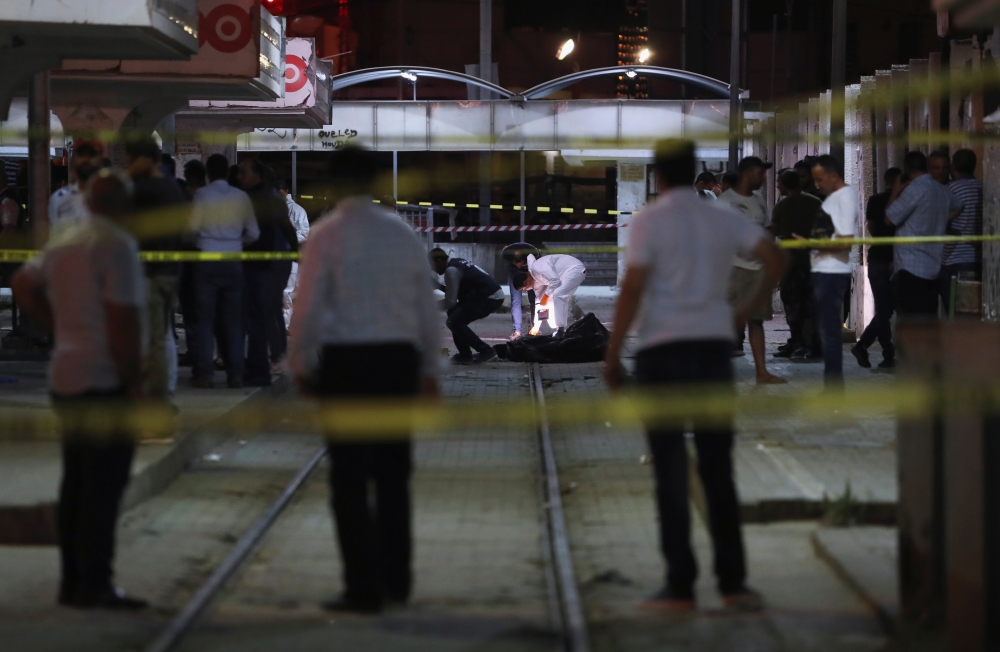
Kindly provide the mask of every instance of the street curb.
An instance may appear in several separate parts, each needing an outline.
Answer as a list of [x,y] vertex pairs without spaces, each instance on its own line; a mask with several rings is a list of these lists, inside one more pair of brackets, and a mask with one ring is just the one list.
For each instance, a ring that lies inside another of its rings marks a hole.
[[[161,458],[131,477],[121,503],[119,512],[123,513],[165,490],[190,464],[234,434],[224,429],[218,430],[213,429],[241,410],[248,410],[260,403],[270,401],[287,393],[294,385],[289,375],[281,375],[268,387],[257,389],[236,405],[197,430],[179,434],[168,452]],[[0,507],[0,545],[57,545],[57,502],[46,502],[33,505],[16,505]]]
[[[828,505],[827,501],[813,500],[805,498],[782,498],[740,503],[740,515],[742,524],[763,524],[776,522],[821,520],[824,516]],[[885,502],[865,502],[863,511],[857,522],[858,525],[879,525],[892,526],[896,524],[897,504]],[[707,505],[697,468],[697,455],[693,444],[689,443],[687,447],[689,467],[689,496],[702,518],[708,523]]]
[[217,424],[261,402],[266,402],[284,395],[294,384],[289,375],[281,375],[270,386],[257,389],[232,408],[217,417],[196,431],[181,434],[166,455],[131,478],[122,500],[120,511],[123,513],[166,489],[192,462],[209,452],[233,434],[225,430],[214,430]]
[[895,610],[885,603],[865,586],[865,582],[856,576],[842,563],[837,555],[826,546],[819,534],[819,529],[810,533],[810,541],[816,556],[829,566],[838,577],[855,593],[857,597],[874,611],[880,624],[886,632],[891,635],[896,633],[897,628]]

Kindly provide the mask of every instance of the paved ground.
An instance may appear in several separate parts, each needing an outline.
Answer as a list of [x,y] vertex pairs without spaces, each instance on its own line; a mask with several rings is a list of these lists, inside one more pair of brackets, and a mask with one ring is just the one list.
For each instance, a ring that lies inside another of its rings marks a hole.
[[[324,467],[317,471],[263,542],[255,557],[185,644],[184,650],[356,649],[361,650],[551,650],[555,648],[537,489],[538,463],[533,433],[484,428],[417,441],[414,489],[417,582],[412,606],[374,618],[332,618],[316,605],[340,591],[339,564],[330,521]],[[677,620],[640,612],[635,600],[659,586],[664,568],[658,552],[650,468],[639,461],[646,449],[640,433],[625,424],[598,425],[554,432],[574,557],[596,650],[875,650],[887,644],[873,611],[816,556],[810,537],[818,526],[814,522],[755,524],[745,528],[752,581],[771,605],[763,615],[743,616],[722,612],[708,573],[698,586],[701,608],[694,616]],[[151,598],[156,608],[144,615],[82,614],[51,605],[57,580],[54,547],[0,547],[0,639],[12,650],[132,650],[151,640],[318,445],[315,436],[250,434],[227,440],[157,496],[128,511],[119,529],[118,579],[126,588]],[[887,415],[822,424],[780,416],[738,422],[737,472],[746,513],[771,500],[818,504],[850,482],[854,491],[877,502],[893,499],[894,459],[892,419]],[[450,368],[444,376],[444,391],[453,400],[529,398],[525,364],[495,363],[478,368]],[[815,364],[772,364],[772,371],[791,378],[790,386],[755,388],[749,358],[735,360],[741,394],[819,392],[821,368]],[[597,365],[548,366],[543,372],[551,393],[603,393]],[[504,341],[510,331],[509,315],[494,315],[474,326],[491,344]],[[891,382],[891,376],[869,373],[847,364],[848,382],[876,386]],[[581,305],[609,322],[613,300],[606,296],[581,297]],[[710,546],[696,511],[695,540],[702,569],[711,569]],[[778,320],[767,333],[772,344],[785,339]]]
[[[763,593],[770,607],[762,614],[744,616],[723,612],[711,574],[711,547],[702,518],[695,512],[695,543],[702,575],[697,588],[700,607],[695,616],[665,621],[663,615],[646,613],[637,607],[638,599],[663,585],[664,567],[659,552],[651,467],[639,462],[647,447],[640,431],[615,424],[557,431],[553,434],[562,485],[572,489],[564,498],[576,566],[588,612],[595,650],[870,650],[887,643],[871,609],[859,600],[814,553],[809,540],[815,524],[801,523],[746,526],[745,533],[751,584]],[[577,377],[559,384],[567,393],[603,393],[599,380],[581,380],[582,375],[596,376],[598,365],[553,365],[543,367],[543,379]]]

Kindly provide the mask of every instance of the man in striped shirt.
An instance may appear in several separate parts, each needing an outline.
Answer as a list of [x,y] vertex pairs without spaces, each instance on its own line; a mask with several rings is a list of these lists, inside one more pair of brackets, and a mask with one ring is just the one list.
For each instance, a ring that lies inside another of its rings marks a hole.
[[[983,224],[983,182],[974,176],[977,160],[976,154],[970,149],[962,149],[955,152],[952,159],[952,181],[948,187],[963,205],[962,211],[948,223],[946,235],[977,236],[982,234]],[[950,311],[952,279],[962,272],[973,272],[978,276],[981,270],[982,260],[982,248],[980,243],[964,243],[945,244],[940,275],[940,293],[946,313]]]

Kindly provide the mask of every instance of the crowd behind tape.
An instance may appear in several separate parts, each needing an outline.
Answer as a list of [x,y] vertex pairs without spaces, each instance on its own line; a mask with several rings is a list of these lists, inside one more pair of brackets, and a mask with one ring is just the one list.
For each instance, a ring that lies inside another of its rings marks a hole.
[[[174,251],[145,251],[138,254],[143,262],[202,262],[299,260],[300,254],[296,252],[224,252]],[[967,242],[1000,242],[1000,234],[977,236],[932,236],[837,238],[837,244],[853,246],[940,244]],[[624,251],[628,248],[609,245],[605,246],[553,247],[544,249],[543,253],[549,254],[562,253],[568,254],[579,253],[613,253]],[[790,249],[816,248],[830,246],[831,239],[802,239],[800,240],[784,240],[776,242],[780,247]],[[0,262],[11,263],[26,262],[39,252],[35,250],[15,249],[0,249]]]

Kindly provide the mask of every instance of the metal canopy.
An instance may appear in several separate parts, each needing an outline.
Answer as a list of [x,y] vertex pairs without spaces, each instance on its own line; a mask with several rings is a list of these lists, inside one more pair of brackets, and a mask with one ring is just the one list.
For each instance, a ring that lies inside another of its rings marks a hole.
[[570,74],[538,85],[523,92],[522,96],[527,100],[544,98],[556,92],[585,79],[602,76],[618,76],[635,77],[640,75],[667,79],[696,87],[714,94],[721,98],[728,97],[730,92],[730,85],[719,80],[699,74],[681,70],[651,66],[631,65],[591,69]]
[[603,76],[623,76],[634,77],[639,75],[667,79],[695,87],[721,98],[729,97],[730,85],[719,80],[703,75],[682,70],[652,66],[635,65],[600,68],[581,71],[540,84],[521,93],[515,93],[474,76],[442,69],[415,66],[407,67],[384,67],[364,69],[341,74],[332,78],[332,91],[368,82],[399,78],[407,75],[448,80],[471,85],[491,91],[504,98],[512,100],[532,100],[545,98],[556,92],[585,79]]
[[471,85],[491,91],[507,99],[514,97],[513,93],[499,86],[470,75],[442,69],[416,66],[408,67],[389,67],[369,68],[336,75],[332,79],[331,90],[335,91],[359,84],[375,81],[400,78],[406,73],[414,76],[448,80]]

